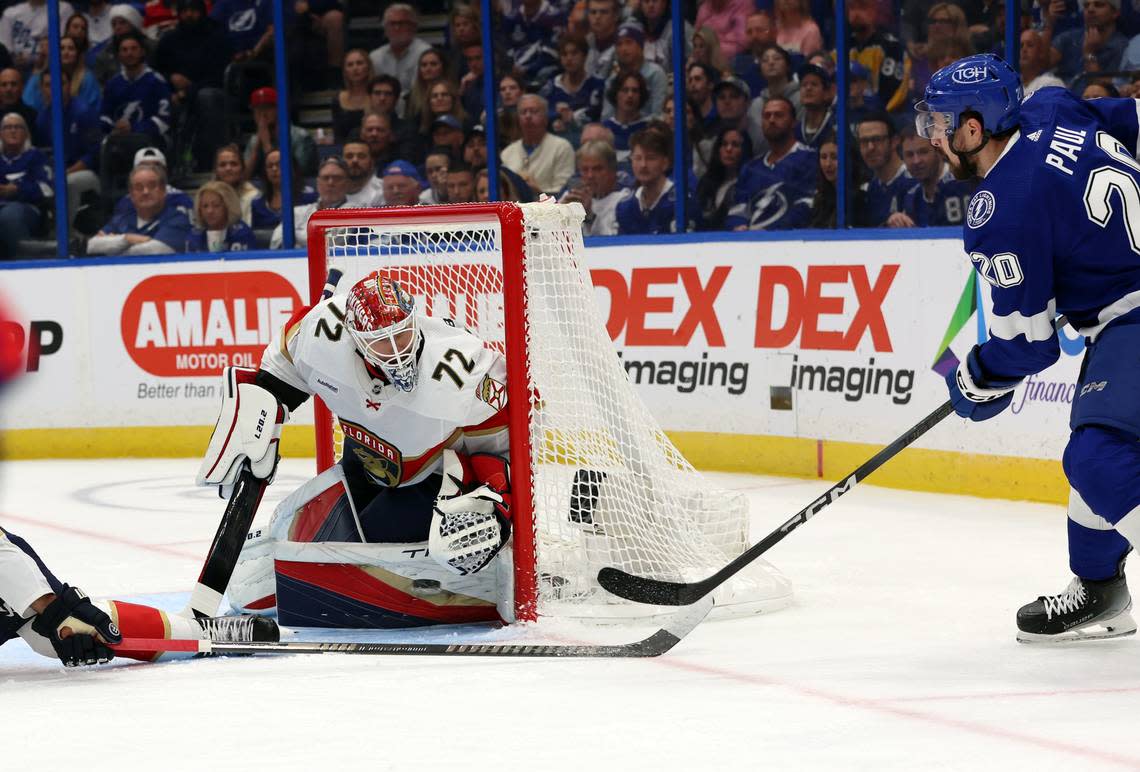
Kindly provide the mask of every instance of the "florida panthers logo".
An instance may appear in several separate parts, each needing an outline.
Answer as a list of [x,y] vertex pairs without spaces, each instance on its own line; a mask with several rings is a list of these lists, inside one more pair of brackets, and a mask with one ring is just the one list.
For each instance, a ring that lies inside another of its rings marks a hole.
[[396,486],[401,482],[403,469],[402,456],[397,448],[360,426],[342,419],[340,423],[345,439],[345,453],[351,452],[361,464],[369,477],[379,484],[392,487]]
[[975,194],[970,202],[967,217],[967,226],[973,230],[979,228],[990,219],[996,207],[995,199],[991,192],[984,190]]

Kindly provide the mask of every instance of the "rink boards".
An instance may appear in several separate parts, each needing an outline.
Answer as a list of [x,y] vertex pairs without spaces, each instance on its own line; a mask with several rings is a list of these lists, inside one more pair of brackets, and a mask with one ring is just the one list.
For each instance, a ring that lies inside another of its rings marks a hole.
[[[716,240],[682,235],[653,241],[597,240],[585,250],[599,311],[632,381],[670,436],[699,468],[838,478],[947,399],[942,375],[984,335],[989,291],[977,288],[959,239],[761,240],[725,235]],[[255,366],[265,345],[308,295],[305,258],[250,252],[236,257],[163,261],[140,259],[21,265],[3,272],[3,292],[26,320],[16,333],[30,351],[27,376],[11,390],[0,417],[7,457],[197,456],[204,449],[218,406],[218,370],[228,364]],[[1072,331],[1061,331],[1062,356],[1055,366],[1019,386],[1011,409],[993,422],[970,425],[953,416],[880,471],[872,481],[896,487],[1062,502],[1067,494],[1059,464],[1083,343]],[[285,453],[312,454],[311,410],[304,406],[285,431]],[[455,298],[456,306],[493,299]]]

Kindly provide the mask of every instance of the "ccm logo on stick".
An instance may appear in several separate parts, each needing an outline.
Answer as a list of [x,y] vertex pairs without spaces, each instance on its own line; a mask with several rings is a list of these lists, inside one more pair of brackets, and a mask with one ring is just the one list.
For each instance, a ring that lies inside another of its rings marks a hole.
[[13,350],[24,352],[26,347],[26,372],[38,372],[41,357],[57,353],[62,346],[64,337],[62,326],[57,322],[40,320],[30,322],[27,334],[20,324],[10,321],[0,322],[0,333],[10,344]]
[[[806,270],[791,266],[765,266],[761,269],[754,344],[756,348],[781,348],[791,345],[799,335],[801,349],[855,351],[865,334],[869,334],[876,353],[893,351],[882,307],[899,266],[885,264],[872,282],[864,265],[809,266]],[[848,298],[853,292],[855,301],[854,314],[849,311]],[[845,324],[846,330],[820,328]],[[826,285],[842,285],[841,289],[826,290]],[[822,323],[823,317],[837,317]]]

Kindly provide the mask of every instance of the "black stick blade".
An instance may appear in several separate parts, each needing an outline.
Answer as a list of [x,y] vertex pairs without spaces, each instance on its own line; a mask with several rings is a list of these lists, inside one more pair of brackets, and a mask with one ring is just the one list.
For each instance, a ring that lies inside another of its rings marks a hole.
[[605,567],[600,570],[597,578],[602,587],[616,596],[639,603],[672,606],[688,605],[700,598],[702,594],[692,597],[689,591],[692,585],[637,576],[612,567]]
[[[196,641],[202,653],[223,654],[316,654],[333,653],[363,655],[389,655],[548,658],[634,658],[657,657],[669,651],[704,619],[714,606],[710,596],[677,613],[652,635],[633,643],[608,645],[580,644],[477,643],[473,644],[405,643],[302,642],[298,641],[230,643]],[[160,651],[163,641],[154,641]]]

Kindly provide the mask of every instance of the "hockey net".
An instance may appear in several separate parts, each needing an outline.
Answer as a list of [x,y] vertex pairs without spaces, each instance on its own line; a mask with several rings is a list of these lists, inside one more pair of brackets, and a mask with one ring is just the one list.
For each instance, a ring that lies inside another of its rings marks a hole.
[[[533,619],[537,616],[626,618],[649,616],[665,610],[628,603],[605,592],[596,582],[597,570],[610,565],[640,575],[673,580],[702,579],[748,547],[749,505],[744,495],[714,488],[680,454],[641,401],[626,374],[595,303],[594,290],[583,262],[580,205],[500,203],[318,212],[309,223],[310,291],[318,300],[330,268],[343,272],[337,291],[343,293],[367,273],[383,267],[401,281],[427,315],[450,317],[507,356],[514,512],[513,577],[516,619]],[[717,594],[722,615],[777,609],[791,601],[791,584],[766,562],[757,561]],[[335,418],[318,405],[317,424],[318,466],[325,468],[339,458],[341,437]]]

